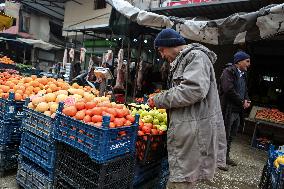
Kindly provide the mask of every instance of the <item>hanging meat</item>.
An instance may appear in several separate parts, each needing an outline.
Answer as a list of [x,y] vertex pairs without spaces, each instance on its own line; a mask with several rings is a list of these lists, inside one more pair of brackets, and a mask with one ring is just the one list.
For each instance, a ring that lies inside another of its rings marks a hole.
[[142,59],[139,63],[138,70],[137,81],[136,85],[137,83],[137,89],[140,90],[142,89],[143,75],[143,61]]
[[112,50],[108,50],[107,53],[106,52],[103,56],[103,60],[102,63],[105,64],[106,63],[110,65],[112,64],[113,54]]
[[81,48],[80,51],[80,63],[84,62],[85,60],[85,54],[87,50],[85,48]]
[[116,85],[114,87],[115,90],[124,90],[125,74],[126,70],[125,67],[127,66],[123,66],[123,53],[124,55],[123,49],[120,49],[118,54],[118,58],[117,73]]

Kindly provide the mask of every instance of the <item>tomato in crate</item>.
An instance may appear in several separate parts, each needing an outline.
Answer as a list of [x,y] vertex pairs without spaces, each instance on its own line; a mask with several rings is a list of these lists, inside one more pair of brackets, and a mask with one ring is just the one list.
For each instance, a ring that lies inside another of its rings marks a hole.
[[138,136],[136,144],[136,154],[138,163],[143,164],[148,164],[150,163],[159,161],[167,155],[166,144],[166,140],[167,136],[166,134],[158,135],[152,135],[148,134],[150,135],[143,135]]

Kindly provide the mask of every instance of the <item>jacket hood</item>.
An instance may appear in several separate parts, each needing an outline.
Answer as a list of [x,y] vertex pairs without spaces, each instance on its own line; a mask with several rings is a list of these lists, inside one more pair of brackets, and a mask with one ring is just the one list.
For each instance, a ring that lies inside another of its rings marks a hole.
[[200,50],[206,54],[209,58],[210,59],[212,64],[214,64],[215,63],[217,59],[217,55],[212,51],[210,50],[206,47],[200,44],[196,43],[191,43],[193,44],[189,44],[186,48],[181,51],[181,54],[184,56],[192,50]]

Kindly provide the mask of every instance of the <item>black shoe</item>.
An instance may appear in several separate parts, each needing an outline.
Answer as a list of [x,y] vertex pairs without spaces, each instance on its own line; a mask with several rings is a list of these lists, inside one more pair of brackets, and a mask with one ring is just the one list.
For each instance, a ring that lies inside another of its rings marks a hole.
[[231,159],[229,158],[227,158],[226,163],[228,165],[233,166],[237,166],[237,163]]
[[223,166],[225,167],[219,167],[217,168],[223,171],[229,171],[229,170],[228,166]]

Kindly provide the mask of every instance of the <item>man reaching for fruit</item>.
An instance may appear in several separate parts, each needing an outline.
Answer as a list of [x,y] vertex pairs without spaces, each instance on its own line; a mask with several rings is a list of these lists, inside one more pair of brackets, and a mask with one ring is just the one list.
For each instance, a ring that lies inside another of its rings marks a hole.
[[200,180],[208,180],[213,178],[217,166],[224,166],[226,161],[226,139],[224,126],[213,65],[216,60],[216,54],[200,44],[191,44],[187,45],[183,37],[177,32],[171,29],[163,29],[157,36],[154,43],[162,58],[166,60],[170,65],[169,83],[170,89],[154,96],[150,98],[148,102],[151,107],[164,108],[168,110],[169,114],[169,125],[167,135],[167,139],[168,157],[170,173],[169,181],[167,185],[167,189],[188,189],[193,188],[196,182]]

